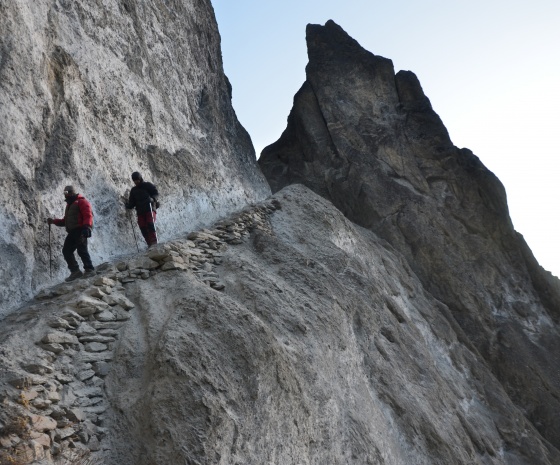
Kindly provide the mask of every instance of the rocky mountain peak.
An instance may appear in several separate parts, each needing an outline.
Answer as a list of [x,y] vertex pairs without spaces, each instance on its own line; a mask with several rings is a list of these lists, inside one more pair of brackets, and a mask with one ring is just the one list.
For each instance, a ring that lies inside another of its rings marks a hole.
[[362,61],[374,59],[380,63],[384,63],[388,66],[392,66],[392,61],[382,57],[376,57],[370,52],[361,47],[359,43],[345,32],[343,28],[330,19],[324,26],[313,24],[308,24],[306,28],[306,38],[309,61],[309,66],[329,62],[333,65],[338,64],[342,60],[354,67]]
[[[0,160],[4,165],[0,179],[1,314],[10,313],[0,321],[0,462],[43,465],[90,463],[109,465],[225,464],[550,465],[560,464],[560,289],[558,281],[540,267],[509,219],[504,187],[471,151],[455,147],[413,72],[395,72],[390,60],[370,54],[333,22],[307,27],[310,63],[281,139],[265,149],[257,166],[250,140],[231,109],[231,90],[221,67],[218,32],[209,0],[110,3],[18,1],[0,5],[2,42],[0,66]],[[48,280],[47,234],[42,219],[61,207],[61,186],[73,184],[93,202],[96,274],[58,285],[65,271],[57,261],[52,282]],[[136,252],[129,221],[117,202],[131,172],[139,170],[160,188],[159,246]],[[262,171],[275,192],[271,198]]]
[[[538,266],[522,237],[514,229],[508,214],[506,193],[501,183],[470,150],[454,147],[442,122],[425,95],[416,76],[410,71],[394,73],[391,61],[366,52],[338,26],[330,20],[325,26],[311,25],[307,28],[309,60],[306,70],[307,79],[295,97],[287,127],[278,141],[263,150],[259,163],[274,191],[295,183],[302,183],[332,202],[350,220],[375,232],[405,257],[428,291],[451,309],[452,320],[491,367],[506,389],[546,438],[556,445],[560,439],[560,425],[551,413],[543,424],[541,404],[560,406],[548,387],[555,384],[555,364],[550,357],[550,353],[560,355],[557,325],[560,317],[560,286],[558,280]],[[515,343],[504,346],[502,336]]]

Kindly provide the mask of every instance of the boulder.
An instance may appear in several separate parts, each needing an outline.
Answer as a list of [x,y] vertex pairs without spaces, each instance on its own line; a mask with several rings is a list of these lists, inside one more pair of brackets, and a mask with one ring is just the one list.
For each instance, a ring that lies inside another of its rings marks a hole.
[[59,354],[63,352],[65,350],[64,346],[58,343],[44,343],[46,344],[41,344],[41,347],[45,350],[49,352],[51,352],[55,354]]
[[34,430],[41,432],[46,431],[55,430],[57,426],[56,421],[52,418],[48,416],[34,415],[30,415],[31,425]]
[[94,285],[97,286],[101,287],[106,286],[114,287],[116,285],[116,281],[107,277],[101,276],[96,278],[93,282]]
[[79,344],[78,338],[74,335],[68,333],[57,331],[51,331],[44,336],[41,341],[45,344]]
[[84,345],[85,350],[89,352],[101,352],[107,350],[107,345],[97,342],[89,342]]
[[76,332],[77,336],[81,338],[83,336],[89,336],[97,334],[97,330],[88,324],[86,323],[81,323],[79,327],[77,328]]
[[159,263],[157,261],[153,260],[148,257],[144,256],[140,256],[133,259],[128,262],[129,268],[130,270],[141,269],[145,269],[150,270],[155,269],[159,267]]
[[119,305],[120,306],[127,310],[133,309],[135,305],[124,295],[117,293],[115,293],[109,296],[105,296],[104,301],[111,306]]
[[33,374],[42,375],[53,372],[53,367],[47,363],[45,362],[37,361],[37,362],[26,364],[23,367],[26,371]]

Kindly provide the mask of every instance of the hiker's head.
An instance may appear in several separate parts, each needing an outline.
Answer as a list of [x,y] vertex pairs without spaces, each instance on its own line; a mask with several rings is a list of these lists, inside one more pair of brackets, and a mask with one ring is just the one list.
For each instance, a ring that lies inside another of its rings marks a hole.
[[76,195],[76,191],[74,187],[70,185],[69,186],[65,186],[64,191],[64,196],[67,198]]
[[133,172],[131,176],[132,179],[135,184],[142,182],[142,177],[140,173],[138,172]]

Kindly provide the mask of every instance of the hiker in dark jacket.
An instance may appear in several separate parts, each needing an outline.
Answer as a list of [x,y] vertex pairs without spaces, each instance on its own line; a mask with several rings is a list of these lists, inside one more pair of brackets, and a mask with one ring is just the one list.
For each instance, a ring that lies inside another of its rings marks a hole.
[[131,176],[135,186],[131,189],[128,201],[125,205],[127,209],[131,209],[136,208],[138,225],[149,248],[158,243],[155,226],[156,216],[156,210],[159,205],[158,200],[158,191],[155,185],[149,182],[144,181],[139,172],[134,172]]
[[[59,219],[51,218],[46,219],[48,224],[53,224],[60,227],[64,226],[68,234],[63,244],[62,252],[71,273],[65,281],[72,281],[82,276],[87,277],[95,275],[94,268],[88,251],[87,240],[91,236],[91,232],[93,225],[93,217],[91,205],[83,196],[76,192],[73,186],[66,186],[64,189],[64,194],[67,205],[65,211],[64,217]],[[80,269],[74,255],[76,250],[83,263],[85,275]]]

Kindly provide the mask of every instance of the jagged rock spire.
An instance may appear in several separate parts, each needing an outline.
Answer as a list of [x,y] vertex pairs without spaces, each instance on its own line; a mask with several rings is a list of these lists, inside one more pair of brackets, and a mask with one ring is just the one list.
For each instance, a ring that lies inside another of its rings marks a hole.
[[559,281],[539,267],[523,239],[514,229],[508,213],[506,194],[502,184],[470,150],[454,147],[442,122],[425,95],[416,76],[410,71],[394,72],[391,61],[366,51],[330,20],[324,26],[308,25],[307,32],[309,62],[306,68],[307,79],[295,97],[287,127],[278,141],[263,150],[259,163],[274,191],[292,183],[302,183],[333,202],[350,220],[373,231],[404,255],[429,292],[450,308],[449,321],[460,328],[469,344],[483,356],[508,393],[546,439],[556,446],[560,446],[560,390],[557,376],[560,366],[560,286]]

